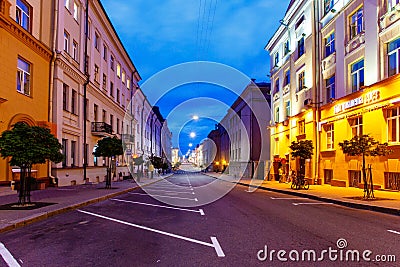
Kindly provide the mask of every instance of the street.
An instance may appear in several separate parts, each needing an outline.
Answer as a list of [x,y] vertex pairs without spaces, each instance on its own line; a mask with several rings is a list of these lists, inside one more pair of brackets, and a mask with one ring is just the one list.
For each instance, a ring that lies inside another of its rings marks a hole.
[[[251,266],[255,265],[278,266],[283,264],[295,266],[383,266],[399,266],[396,262],[377,263],[375,255],[381,255],[380,260],[394,254],[399,261],[400,228],[399,217],[338,206],[328,203],[260,190],[250,193],[245,186],[238,185],[225,196],[209,204],[198,206],[205,199],[211,199],[219,194],[224,195],[226,189],[232,187],[230,183],[216,180],[203,174],[180,171],[169,178],[124,195],[76,210],[0,235],[0,241],[5,248],[1,249],[0,266],[8,266],[4,260],[5,250],[22,266]],[[318,263],[306,259],[302,261],[302,250],[316,250],[316,261],[323,256]],[[346,261],[346,250],[359,250],[360,262]],[[337,252],[337,259],[330,259],[328,253],[320,254],[330,248],[344,252],[342,256]],[[363,261],[362,256],[364,250],[370,250],[370,263]],[[281,256],[289,262],[285,263],[280,261],[277,254],[278,250],[285,250],[287,254]],[[288,254],[294,249],[300,253],[298,262],[291,260],[290,255],[296,258],[294,253]]]

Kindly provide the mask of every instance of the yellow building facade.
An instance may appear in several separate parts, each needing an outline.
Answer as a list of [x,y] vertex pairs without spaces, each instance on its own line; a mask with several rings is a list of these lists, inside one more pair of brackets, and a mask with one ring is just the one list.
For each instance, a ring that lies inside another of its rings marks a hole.
[[[6,130],[10,130],[15,123],[20,122],[24,122],[30,125],[53,127],[48,123],[49,101],[49,86],[50,64],[52,55],[49,46],[51,36],[49,27],[51,18],[50,6],[52,1],[22,1],[17,4],[17,1],[0,0],[0,72],[1,76],[0,83],[0,133]],[[16,173],[12,173],[12,167],[8,164],[7,159],[0,159],[0,183],[8,183],[15,178]],[[37,178],[43,178],[48,177],[48,166],[45,164],[32,167]]]
[[326,105],[321,108],[321,121],[319,127],[319,131],[321,142],[319,169],[324,184],[329,184],[337,186],[346,186],[363,188],[363,183],[361,177],[362,157],[352,157],[344,155],[338,144],[344,140],[351,139],[354,135],[367,134],[371,135],[376,140],[382,143],[388,142],[389,146],[394,152],[388,156],[372,157],[368,157],[366,164],[372,164],[372,170],[374,185],[379,188],[399,190],[400,162],[400,146],[398,134],[399,128],[399,122],[400,92],[398,89],[400,86],[400,75],[396,75],[367,87],[362,90],[346,96],[335,101],[329,105]]

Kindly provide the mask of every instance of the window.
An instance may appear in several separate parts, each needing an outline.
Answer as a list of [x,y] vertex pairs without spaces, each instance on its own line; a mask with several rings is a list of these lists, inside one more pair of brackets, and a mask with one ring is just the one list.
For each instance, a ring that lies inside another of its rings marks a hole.
[[67,141],[69,140],[65,139],[62,139],[62,153],[64,156],[62,164],[62,167],[66,167],[67,165]]
[[304,43],[304,37],[303,37],[299,40],[298,41],[298,58],[302,56],[305,52]]
[[275,112],[275,122],[278,123],[279,121],[279,107],[276,107]]
[[76,141],[71,141],[71,167],[77,166],[76,165],[75,163],[76,159]]
[[295,25],[295,29],[297,29],[299,26],[300,28],[300,26],[304,21],[305,17],[303,14],[296,23]]
[[304,135],[305,133],[305,120],[299,120],[298,123],[298,135]]
[[114,97],[113,83],[114,82],[110,82],[110,96],[113,97]]
[[350,16],[350,36],[351,40],[353,38],[364,31],[363,14],[363,7],[360,7],[357,11]]
[[75,1],[74,0],[74,5],[73,16],[76,21],[78,21],[79,17],[79,6],[77,2]]
[[331,102],[334,98],[335,100],[335,75],[334,75],[329,78],[325,80],[326,90],[326,102]]
[[122,99],[121,104],[122,102],[122,107],[125,108],[125,97],[123,93],[122,95]]
[[74,90],[72,90],[71,101],[71,113],[75,114],[76,116],[77,112],[77,92]]
[[400,117],[400,107],[393,107],[395,108],[388,109],[387,112],[387,116],[388,136],[388,142],[396,142],[396,143],[400,142],[399,134],[400,124],[399,125]]
[[17,91],[26,95],[31,95],[30,86],[30,80],[31,64],[26,61],[20,58],[18,58],[17,69]]
[[286,101],[285,104],[285,120],[289,118],[290,116],[290,101]]
[[354,118],[349,120],[349,121],[352,132],[352,137],[357,136],[361,136],[363,133],[363,122],[362,117],[358,117]]
[[126,75],[124,70],[123,72],[122,70],[122,83],[126,84],[125,83]]
[[114,58],[112,55],[110,58],[110,67],[113,71],[114,69]]
[[16,3],[16,22],[26,30],[29,31],[31,30],[31,21],[30,23],[31,17],[31,8],[25,1],[21,0],[17,0]]
[[333,32],[325,38],[325,57],[326,57],[334,53],[335,51],[335,33]]
[[276,52],[274,56],[274,66],[277,67],[279,62],[279,52]]
[[324,14],[326,14],[332,9],[334,4],[334,0],[324,0]]
[[285,44],[284,42],[284,55],[286,56],[290,51],[289,40],[286,40]]
[[68,53],[69,53],[69,48],[70,36],[68,32],[64,31],[64,51]]
[[106,90],[107,81],[107,77],[106,74],[103,73],[103,82],[102,86],[103,84],[103,89]]
[[388,0],[388,10],[391,11],[396,5],[400,3],[400,0]]
[[275,80],[275,84],[273,94],[275,94],[279,92],[279,78]]
[[67,84],[63,84],[63,110],[68,111],[68,100],[69,86]]
[[78,59],[78,45],[76,41],[74,39],[72,49],[72,56],[75,61],[79,60]]
[[356,91],[360,90],[361,86],[364,86],[364,61],[363,59],[351,65],[351,80],[352,92],[356,92]]
[[107,60],[107,46],[105,45],[103,45],[103,59],[106,60]]
[[389,77],[394,75],[400,73],[400,38],[397,39],[389,43],[388,44],[388,75]]
[[325,143],[327,144],[326,148],[329,149],[333,149],[334,147],[334,126],[333,124],[329,124],[325,126],[326,138],[327,142]]
[[127,83],[126,84],[128,89],[130,89],[130,79],[127,79]]
[[117,65],[117,77],[120,78],[121,76],[121,67],[119,63]]
[[94,105],[94,122],[97,122],[98,120],[98,107],[95,103]]
[[95,36],[94,43],[95,48],[99,51],[99,36],[97,32],[95,32]]
[[299,73],[298,76],[298,91],[300,91],[305,88],[305,71],[303,71]]
[[120,103],[120,91],[118,88],[116,94],[117,92],[117,97],[116,95],[117,99],[117,103]]
[[106,110],[103,109],[102,112],[102,122],[106,123]]
[[288,70],[285,72],[284,85],[285,86],[290,84],[290,70]]
[[113,120],[114,122],[113,116],[114,115],[110,114],[110,125],[112,130],[113,126]]
[[99,68],[96,64],[94,70],[94,80],[97,82],[99,82]]
[[88,55],[86,55],[85,58],[85,73],[88,74],[89,74],[89,65],[90,59]]
[[117,119],[116,124],[116,133],[119,134],[120,133],[119,130],[120,121],[118,117]]
[[89,20],[87,26],[86,24],[86,19],[84,20],[85,22],[85,34],[86,32],[86,25],[87,27],[87,38],[90,39],[91,37],[91,23]]
[[65,6],[69,11],[70,7],[70,0],[65,0]]

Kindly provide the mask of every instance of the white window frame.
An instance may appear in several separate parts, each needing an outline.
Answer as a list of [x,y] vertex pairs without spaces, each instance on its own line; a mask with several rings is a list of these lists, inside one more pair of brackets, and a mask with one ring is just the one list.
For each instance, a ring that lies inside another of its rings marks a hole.
[[349,123],[351,128],[352,136],[353,137],[357,135],[358,136],[362,135],[363,133],[363,120],[362,116],[358,116],[360,117],[357,117],[349,119]]
[[69,10],[70,10],[70,0],[65,0],[65,2],[64,6]]
[[334,148],[334,125],[332,122],[331,124],[327,124],[325,127],[326,137],[326,148],[329,150],[333,150]]
[[[394,42],[396,41],[400,42],[400,38],[396,38],[398,39],[393,40],[387,44],[388,48],[388,76],[390,77],[399,73],[400,73],[400,46],[396,48],[391,51],[389,51],[389,45]],[[393,57],[393,55],[396,61],[396,68],[394,73],[390,73],[390,57]]]
[[394,7],[400,3],[400,0],[388,0],[388,11],[391,11]]
[[355,12],[351,14],[349,18],[350,34],[350,39],[352,39],[361,33],[364,32],[364,8],[365,7],[361,6]]
[[[355,62],[350,65],[350,70],[351,86],[352,92],[355,92],[360,90],[361,86],[363,86],[365,81],[361,82],[360,76],[361,78],[361,71],[363,74],[362,76],[365,78],[364,74],[365,75],[364,71],[365,65],[364,58],[361,59]],[[363,65],[363,67],[355,70],[354,71],[352,70],[354,65],[360,63],[362,60],[364,62]],[[356,79],[356,87],[353,87],[354,79]]]
[[[30,63],[23,59],[19,57],[18,56],[17,67],[17,86],[16,90],[20,93],[29,96],[31,95],[31,71],[32,67],[31,63]],[[18,88],[18,84],[19,86],[21,88]]]
[[78,43],[74,40],[73,39],[72,52],[72,56],[75,61],[78,61]]
[[74,3],[73,16],[76,21],[79,21],[79,5],[75,0]]
[[[30,32],[31,30],[31,19],[30,15],[32,11],[30,10],[32,10],[30,6],[26,1],[22,0],[17,0],[16,3],[16,21],[21,27]],[[25,8],[28,12],[28,13],[24,10]]]
[[[336,97],[336,93],[335,88],[336,80],[335,73],[334,75],[325,80],[326,99],[326,101],[327,103],[334,99]],[[328,83],[333,77],[333,83]],[[333,91],[333,96],[332,94]]]
[[285,120],[289,118],[290,116],[291,108],[290,104],[290,100],[289,100],[285,102]]
[[121,66],[118,62],[117,64],[117,77],[120,78],[121,78]]
[[70,34],[66,31],[64,29],[64,51],[68,53],[68,55],[70,50],[69,49],[70,38]]
[[305,70],[301,70],[297,75],[298,91],[299,91],[303,90],[306,86],[305,85]]
[[[387,135],[388,143],[400,143],[400,135],[399,137],[400,129],[400,107],[398,106],[388,109],[387,110]],[[391,111],[395,111],[395,115],[391,115]],[[394,128],[394,134],[393,131],[393,126]],[[395,135],[393,138],[393,134]]]
[[335,32],[331,32],[331,33],[327,35],[324,39],[325,43],[325,57],[327,57],[335,52]]

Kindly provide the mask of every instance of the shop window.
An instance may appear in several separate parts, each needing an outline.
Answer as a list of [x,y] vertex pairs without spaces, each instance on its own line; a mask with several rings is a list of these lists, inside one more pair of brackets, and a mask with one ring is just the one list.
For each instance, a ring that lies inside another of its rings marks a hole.
[[333,124],[329,124],[325,126],[326,140],[326,149],[330,150],[333,149],[334,149],[334,126]]
[[326,184],[330,184],[333,178],[333,170],[331,169],[324,169],[324,183]]
[[349,120],[350,125],[352,132],[352,137],[357,136],[361,136],[363,133],[363,121],[362,117],[357,117]]
[[399,127],[400,111],[400,107],[396,107],[387,110],[387,118],[388,138],[388,142],[395,143],[396,143],[400,142],[399,135]]
[[298,135],[304,135],[305,133],[305,120],[299,120],[298,123]]

